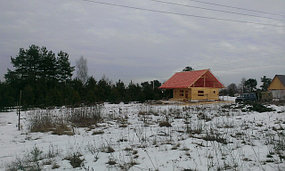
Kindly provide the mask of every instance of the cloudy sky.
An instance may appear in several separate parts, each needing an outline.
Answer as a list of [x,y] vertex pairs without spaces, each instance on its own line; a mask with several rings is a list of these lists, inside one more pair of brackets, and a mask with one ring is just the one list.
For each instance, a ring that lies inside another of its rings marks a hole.
[[[202,69],[209,68],[226,86],[232,82],[239,83],[242,78],[256,78],[258,82],[262,76],[272,77],[276,74],[285,74],[285,0],[201,0],[205,2],[212,2],[237,7],[256,10],[278,14],[274,15],[241,10],[213,5],[199,3],[191,0],[160,0],[160,1],[180,3],[188,6],[181,6],[161,3],[150,0],[94,0],[94,2],[114,3],[133,7],[192,15],[254,22],[275,25],[271,26],[246,23],[229,22],[205,19],[188,16],[157,13],[113,6],[98,4],[81,0],[0,0],[0,80],[4,79],[7,68],[11,68],[10,57],[17,55],[19,48],[27,48],[32,44],[43,46],[55,52],[62,50],[70,54],[70,59],[73,65],[82,56],[88,60],[88,74],[100,79],[104,75],[114,81],[120,79],[126,82],[132,80],[137,82],[155,79],[165,81],[175,72],[180,71],[186,66],[191,66],[195,69]],[[262,16],[257,17],[191,8],[189,6],[223,10],[251,15]]]

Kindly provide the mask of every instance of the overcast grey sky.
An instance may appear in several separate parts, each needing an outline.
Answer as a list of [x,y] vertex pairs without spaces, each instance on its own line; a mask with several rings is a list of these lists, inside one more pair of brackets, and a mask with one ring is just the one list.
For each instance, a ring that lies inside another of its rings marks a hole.
[[131,80],[137,82],[155,79],[165,81],[175,72],[182,70],[186,66],[191,66],[195,69],[204,69],[209,68],[226,86],[232,82],[239,83],[242,77],[249,78],[255,78],[260,82],[260,77],[264,75],[272,78],[276,74],[285,74],[285,0],[200,0],[207,2],[213,2],[250,9],[260,10],[280,14],[284,16],[270,15],[238,10],[222,7],[203,4],[187,0],[160,0],[163,1],[180,3],[221,10],[226,10],[276,18],[277,20],[230,14],[158,3],[148,0],[97,0],[101,2],[108,2],[150,9],[204,16],[256,22],[279,25],[284,25],[284,27],[276,27],[242,23],[237,23],[203,19],[185,16],[155,13],[125,8],[96,4],[80,0],[0,0],[0,79],[3,80],[8,67],[11,68],[10,56],[16,56],[20,47],[26,49],[32,44],[43,46],[55,52],[62,50],[70,54],[70,59],[73,65],[82,56],[87,59],[89,75],[93,75],[98,80],[104,75],[114,81],[121,79],[127,83]]

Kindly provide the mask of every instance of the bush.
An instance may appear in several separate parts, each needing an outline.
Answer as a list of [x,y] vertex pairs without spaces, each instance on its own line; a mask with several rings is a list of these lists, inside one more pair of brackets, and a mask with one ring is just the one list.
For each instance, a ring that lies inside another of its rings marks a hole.
[[74,135],[74,131],[73,133],[70,127],[69,127],[65,124],[59,124],[61,125],[56,125],[52,132],[52,134],[61,135]]
[[77,152],[78,153],[73,153],[73,154],[65,158],[65,159],[70,161],[70,163],[74,169],[75,168],[80,167],[82,163],[84,160],[85,159],[80,159],[80,158],[82,155],[81,154]]
[[114,160],[115,159],[109,158],[108,162],[106,164],[110,165],[114,165],[118,163]]
[[110,146],[108,146],[105,150],[106,153],[112,153],[116,151]]
[[52,118],[52,113],[50,111],[46,110],[47,111],[33,111],[29,113],[29,116],[28,120],[29,124],[29,128],[31,132],[47,132],[51,130],[55,125],[55,121],[53,117]]
[[72,122],[74,124],[79,127],[88,127],[92,125],[96,124],[101,121],[102,121],[101,110],[102,110],[102,106],[98,104],[97,105],[90,107],[83,107],[76,109],[74,108],[69,111],[68,112],[68,121]]
[[20,159],[21,158],[17,158],[16,161],[13,162],[7,166],[7,170],[10,171],[16,171],[21,170],[26,171],[24,170],[34,171],[38,171],[42,170],[42,166],[39,161],[43,159],[43,151],[42,151],[36,146],[34,146],[32,150],[28,153],[26,154],[24,158]]
[[267,112],[275,111],[271,108],[269,108],[261,104],[257,103],[252,103],[254,104],[250,104],[253,106],[249,108],[250,110],[260,112],[258,113]]
[[203,137],[202,138],[203,140],[208,141],[215,141],[219,143],[226,144],[228,144],[226,139],[221,137],[217,134],[208,134]]
[[60,117],[54,114],[49,110],[44,110],[46,111],[34,111],[29,113],[29,120],[28,118],[29,126],[29,130],[32,132],[45,132],[52,131],[52,134],[63,135],[74,135],[74,133],[72,132],[70,127],[68,127],[64,117]]
[[93,131],[92,135],[104,134],[104,131],[102,130],[96,130],[98,131]]
[[162,127],[172,127],[172,126],[169,122],[165,121],[163,121],[159,123],[159,126]]

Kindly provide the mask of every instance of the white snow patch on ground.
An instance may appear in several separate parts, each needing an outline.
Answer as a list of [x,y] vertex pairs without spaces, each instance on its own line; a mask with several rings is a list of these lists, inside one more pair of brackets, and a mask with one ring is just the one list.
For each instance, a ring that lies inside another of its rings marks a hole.
[[[28,128],[28,118],[33,111],[22,112],[21,122],[22,126],[21,132],[17,130],[17,117],[16,112],[10,112],[0,113],[0,170],[5,170],[15,162],[27,159],[35,148],[42,151],[40,158],[37,162],[42,170],[50,170],[56,164],[60,167],[53,170],[93,170],[118,170],[122,169],[139,170],[182,170],[186,169],[207,170],[285,170],[284,157],[284,151],[278,151],[278,148],[285,149],[285,106],[279,106],[271,105],[276,111],[260,113],[251,111],[243,111],[235,105],[212,104],[195,106],[169,105],[125,104],[105,104],[101,112],[105,120],[93,127],[87,128],[73,127],[74,135],[54,135],[50,132],[42,133],[35,132],[31,133]],[[81,167],[73,168],[66,157],[81,153],[80,159],[84,159]],[[160,122],[168,122],[173,127],[159,127]],[[51,111],[59,115],[65,108]],[[54,152],[55,156],[46,157],[50,150]],[[113,148],[114,152],[107,153],[107,147]],[[106,164],[114,160],[114,165]],[[92,135],[94,131],[102,134]]]
[[219,99],[223,101],[227,101],[234,102],[236,98],[237,97],[225,96],[219,96]]

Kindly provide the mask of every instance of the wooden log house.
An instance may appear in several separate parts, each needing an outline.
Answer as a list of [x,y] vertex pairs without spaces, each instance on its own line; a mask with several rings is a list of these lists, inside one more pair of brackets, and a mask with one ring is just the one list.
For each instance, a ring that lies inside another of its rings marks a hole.
[[275,75],[275,76],[272,81],[268,88],[268,89],[272,94],[274,100],[285,100],[285,75]]
[[203,70],[187,71],[181,72],[177,72],[161,86],[158,88],[165,89],[172,89],[173,91],[173,99],[171,100],[196,101],[210,101],[219,100],[219,90],[224,87],[222,83],[218,81],[218,79],[211,73],[209,69],[208,69]]

